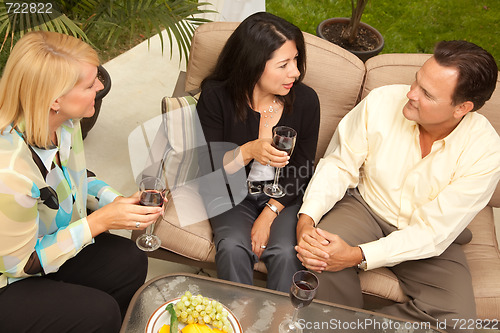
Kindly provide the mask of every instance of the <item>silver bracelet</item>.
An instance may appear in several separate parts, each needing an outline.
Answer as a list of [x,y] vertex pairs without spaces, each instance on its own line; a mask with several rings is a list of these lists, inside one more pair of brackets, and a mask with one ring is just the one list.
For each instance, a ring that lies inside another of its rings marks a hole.
[[267,202],[265,203],[267,207],[271,209],[277,216],[281,213],[280,212],[276,206],[270,203]]

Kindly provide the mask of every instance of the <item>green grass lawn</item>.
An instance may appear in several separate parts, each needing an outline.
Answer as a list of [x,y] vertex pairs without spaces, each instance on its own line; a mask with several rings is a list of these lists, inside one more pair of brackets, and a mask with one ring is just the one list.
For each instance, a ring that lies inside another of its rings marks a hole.
[[[433,47],[436,42],[442,40],[463,39],[477,44],[489,51],[495,58],[500,67],[500,38],[498,34],[500,30],[500,0],[372,0],[367,4],[361,21],[374,27],[384,36],[385,42],[383,53],[432,53]],[[351,9],[349,0],[266,0],[266,11],[282,17],[298,26],[302,30],[316,35],[316,27],[322,20],[332,17],[350,17]]]

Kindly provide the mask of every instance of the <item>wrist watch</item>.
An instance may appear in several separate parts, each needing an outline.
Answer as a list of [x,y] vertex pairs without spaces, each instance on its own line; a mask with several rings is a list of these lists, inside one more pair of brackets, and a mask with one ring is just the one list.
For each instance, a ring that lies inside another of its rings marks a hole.
[[358,264],[357,265],[358,269],[360,269],[364,271],[368,270],[367,269],[367,264],[365,256],[361,247],[357,246],[360,248],[362,255],[362,261]]

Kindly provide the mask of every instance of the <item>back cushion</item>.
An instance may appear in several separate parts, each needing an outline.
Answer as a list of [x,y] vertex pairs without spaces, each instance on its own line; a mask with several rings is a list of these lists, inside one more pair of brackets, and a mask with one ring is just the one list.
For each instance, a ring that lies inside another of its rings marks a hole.
[[[316,156],[316,161],[323,155],[337,125],[341,118],[355,106],[363,81],[365,71],[363,62],[359,60],[356,56],[333,44],[308,33],[304,33],[307,56],[307,71],[303,82],[316,90],[320,100],[321,113],[319,140]],[[186,86],[186,91],[193,91],[198,89],[203,79],[212,71],[215,66],[217,58],[227,39],[239,23],[235,22],[213,22],[204,24],[197,28],[193,36],[190,55],[187,69]]]
[[365,71],[364,63],[358,57],[338,46],[308,33],[304,33],[307,57],[307,67],[304,82],[315,90],[319,98],[321,111],[319,139],[316,154],[316,162],[323,156],[326,149],[340,120],[346,114],[356,105],[363,82]]
[[415,79],[416,73],[425,62],[432,55],[428,54],[384,54],[369,59],[365,64],[366,66],[366,76],[361,98],[366,97],[371,90],[378,87],[391,84],[411,84]]
[[[372,58],[366,62],[366,76],[362,94],[362,99],[372,90],[377,87],[390,84],[395,84],[399,83],[406,84],[410,84],[414,81],[416,73],[426,60],[430,58],[431,54],[383,54]],[[500,135],[500,78],[497,82],[497,87],[490,99],[478,112],[485,115]],[[491,206],[500,207],[500,186],[498,186],[490,202]]]

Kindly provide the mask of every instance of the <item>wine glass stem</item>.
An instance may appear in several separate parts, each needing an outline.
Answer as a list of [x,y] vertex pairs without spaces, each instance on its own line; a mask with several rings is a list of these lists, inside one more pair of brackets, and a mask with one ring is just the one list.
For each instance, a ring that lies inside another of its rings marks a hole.
[[299,308],[294,308],[294,312],[292,318],[292,325],[295,325],[297,323],[297,319],[299,310]]
[[278,180],[281,168],[276,168],[274,179],[273,185],[273,189],[275,189],[278,185]]
[[148,236],[151,236],[153,234],[154,228],[155,223],[150,224],[146,229],[146,232],[144,233]]

